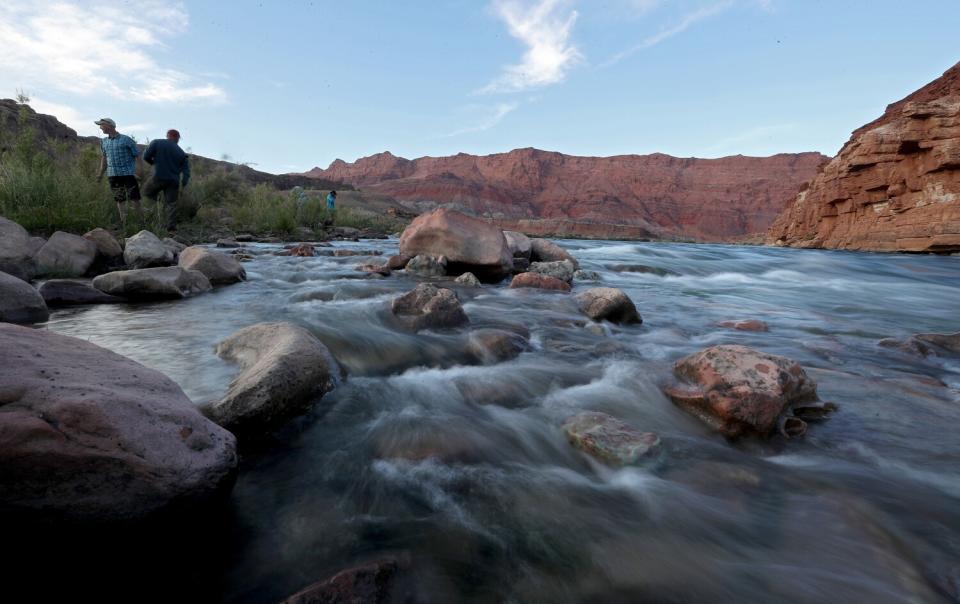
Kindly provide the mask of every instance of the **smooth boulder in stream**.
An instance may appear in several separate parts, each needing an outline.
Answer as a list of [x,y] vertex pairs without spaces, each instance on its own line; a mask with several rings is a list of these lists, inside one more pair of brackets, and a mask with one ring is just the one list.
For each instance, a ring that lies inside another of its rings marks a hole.
[[596,458],[613,465],[627,465],[637,463],[640,459],[656,456],[661,450],[661,441],[659,436],[652,432],[642,432],[620,420],[607,414],[599,412],[582,412],[568,418],[564,423],[562,428],[571,444]]
[[177,384],[164,375],[87,341],[42,330],[0,324],[0,506],[9,510],[51,518],[90,521],[140,520],[162,510],[186,509],[208,501],[230,488],[237,464],[234,436],[203,417]]
[[173,265],[175,261],[175,252],[155,235],[151,231],[143,230],[126,240],[123,255],[124,261],[127,265],[137,269]]
[[95,243],[86,238],[57,230],[46,242],[35,255],[34,260],[38,275],[44,276],[67,277],[81,277],[86,273],[93,263],[97,254],[97,247]]
[[195,270],[204,274],[212,284],[230,284],[245,280],[246,276],[245,270],[238,260],[230,255],[217,252],[201,246],[190,246],[180,251],[178,262],[179,266],[187,270]]
[[152,268],[112,272],[96,277],[92,283],[94,287],[108,294],[136,299],[173,299],[184,298],[211,290],[211,285],[207,277],[198,271],[189,271],[179,267],[156,267]]
[[615,323],[630,324],[637,324],[642,323],[642,319],[631,299],[621,289],[606,287],[597,287],[576,295],[576,299],[582,311],[591,318],[598,321],[605,320]]
[[32,279],[36,272],[36,268],[33,259],[37,249],[26,229],[17,223],[0,216],[0,272],[5,272],[17,278],[25,280]]
[[413,290],[394,299],[391,306],[392,313],[408,328],[414,331],[430,328],[453,328],[468,324],[469,320],[455,292],[449,289],[437,287],[428,283],[421,283]]
[[470,271],[483,281],[499,281],[511,273],[513,265],[513,255],[502,231],[497,227],[482,220],[451,210],[440,208],[416,218],[404,231],[400,239],[400,253],[413,257],[421,254],[435,257],[444,256],[447,260],[447,274],[457,275]]
[[250,433],[269,430],[281,421],[301,413],[339,382],[338,366],[328,349],[306,329],[288,322],[272,322],[258,324],[242,329],[219,344],[216,349],[217,356],[238,363],[243,370],[232,382],[226,395],[206,410],[209,417],[222,426],[237,432]]
[[0,322],[19,323],[33,323],[46,321],[50,315],[44,300],[38,291],[27,282],[4,272],[0,272]]

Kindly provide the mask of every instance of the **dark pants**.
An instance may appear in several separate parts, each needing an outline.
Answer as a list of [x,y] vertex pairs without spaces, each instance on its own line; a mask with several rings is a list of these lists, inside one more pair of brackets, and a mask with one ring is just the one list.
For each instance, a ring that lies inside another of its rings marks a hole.
[[150,200],[157,201],[158,195],[162,192],[165,208],[165,220],[167,230],[173,230],[176,228],[177,210],[177,202],[179,194],[179,181],[175,180],[159,180],[154,178],[145,186],[144,193]]
[[120,176],[112,176],[108,177],[109,185],[113,193],[116,203],[122,203],[128,200],[137,201],[141,200],[141,194],[138,183],[134,175],[124,175]]

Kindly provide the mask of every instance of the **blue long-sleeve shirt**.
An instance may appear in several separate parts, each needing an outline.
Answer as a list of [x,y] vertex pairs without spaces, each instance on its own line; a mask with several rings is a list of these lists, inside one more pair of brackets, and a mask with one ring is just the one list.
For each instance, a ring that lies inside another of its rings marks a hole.
[[186,186],[190,178],[190,169],[187,154],[181,149],[177,143],[167,139],[155,139],[149,145],[143,156],[143,160],[154,166],[154,178],[158,180],[171,180],[181,182],[182,173],[182,184]]

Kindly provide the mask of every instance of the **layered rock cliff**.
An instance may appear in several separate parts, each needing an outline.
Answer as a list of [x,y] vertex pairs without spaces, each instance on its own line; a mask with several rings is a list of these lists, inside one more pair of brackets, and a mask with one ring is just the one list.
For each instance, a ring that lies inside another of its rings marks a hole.
[[492,219],[504,225],[558,235],[635,238],[649,236],[680,237],[716,241],[764,231],[826,158],[818,153],[782,154],[764,158],[735,156],[718,159],[677,158],[662,154],[603,157],[579,157],[527,148],[488,156],[460,155],[409,160],[385,152],[349,163],[337,159],[327,169],[315,168],[306,175],[349,183],[366,191],[389,196],[420,213],[441,206]]
[[768,232],[766,243],[802,247],[882,251],[943,252],[960,250],[960,66],[959,62],[936,80],[888,107],[883,116],[855,131],[836,157],[831,160],[775,222]]

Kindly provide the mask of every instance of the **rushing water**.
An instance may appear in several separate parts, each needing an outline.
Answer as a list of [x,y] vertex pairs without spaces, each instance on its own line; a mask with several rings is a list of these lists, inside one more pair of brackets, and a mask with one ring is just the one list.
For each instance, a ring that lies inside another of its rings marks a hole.
[[[47,328],[90,340],[167,374],[198,404],[219,397],[238,370],[213,355],[213,345],[241,327],[267,320],[287,320],[306,326],[326,344],[350,374],[346,382],[281,432],[271,446],[245,452],[212,559],[191,580],[227,602],[274,602],[351,564],[389,555],[405,560],[411,592],[424,602],[940,602],[959,597],[960,581],[960,360],[916,358],[876,344],[881,338],[960,330],[960,258],[677,244],[564,241],[585,269],[600,272],[603,285],[621,288],[634,300],[644,319],[642,326],[589,328],[568,294],[492,286],[458,289],[472,326],[528,330],[534,349],[505,364],[476,365],[465,352],[465,331],[409,334],[390,322],[389,301],[417,281],[401,272],[387,279],[370,279],[353,269],[364,257],[289,258],[270,255],[277,247],[251,246],[259,255],[246,266],[250,281],[180,302],[86,307],[54,312]],[[797,359],[817,382],[821,398],[840,405],[831,420],[812,425],[804,440],[729,443],[674,406],[660,391],[678,357],[721,343],[742,344]],[[598,464],[568,445],[558,425],[579,410],[603,411],[662,437],[666,455],[652,464],[616,469]],[[763,319],[770,332],[744,332],[716,327],[718,320]],[[666,275],[610,271],[614,264],[642,264],[667,271]],[[396,240],[335,245],[396,253]],[[577,281],[574,292],[599,284]]]

